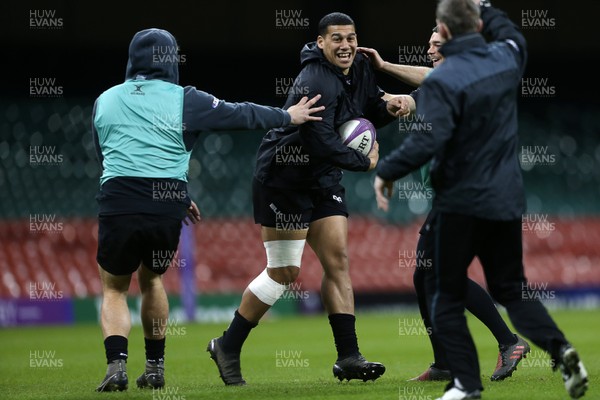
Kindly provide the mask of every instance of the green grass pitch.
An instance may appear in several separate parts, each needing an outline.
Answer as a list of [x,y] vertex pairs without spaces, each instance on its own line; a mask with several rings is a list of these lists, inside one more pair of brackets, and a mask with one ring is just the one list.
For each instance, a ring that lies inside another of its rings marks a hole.
[[[0,330],[2,347],[0,362],[0,399],[131,399],[164,400],[221,399],[345,399],[428,400],[435,399],[443,393],[444,383],[414,383],[406,380],[424,371],[432,359],[429,341],[416,312],[358,313],[357,328],[361,352],[370,360],[384,362],[388,371],[376,382],[353,381],[341,383],[331,375],[335,354],[331,331],[325,315],[264,320],[253,332],[246,343],[242,357],[242,372],[248,383],[247,387],[225,387],[220,380],[215,366],[205,349],[210,339],[221,334],[228,324],[195,324],[173,325],[167,330],[166,369],[167,388],[162,391],[138,390],[134,381],[142,371],[144,359],[142,332],[139,326],[133,328],[129,340],[129,390],[121,393],[95,393],[94,389],[103,378],[106,368],[100,327],[96,325],[81,325],[62,327],[13,328]],[[548,357],[532,344],[532,352],[513,376],[502,382],[489,382],[497,357],[497,347],[493,337],[480,322],[469,316],[469,323],[477,345],[484,387],[483,399],[513,399],[549,400],[568,399],[559,372],[551,373]],[[590,376],[590,388],[584,399],[600,399],[600,346],[598,336],[600,325],[598,311],[563,310],[551,312],[561,328],[579,351]]]

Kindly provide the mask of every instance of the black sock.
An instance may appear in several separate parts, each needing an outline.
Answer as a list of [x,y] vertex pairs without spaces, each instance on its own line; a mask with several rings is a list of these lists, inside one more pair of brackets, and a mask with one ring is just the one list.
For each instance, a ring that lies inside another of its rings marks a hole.
[[145,344],[145,352],[147,361],[156,362],[164,362],[164,356],[165,344],[166,338],[158,339],[152,339],[144,338]]
[[104,340],[105,353],[106,351],[107,364],[109,364],[115,360],[122,359],[127,360],[128,355],[127,354],[128,340],[126,337],[115,335],[109,336]]
[[355,328],[355,316],[350,314],[332,314],[328,317],[333,332],[334,340],[338,355],[338,359],[346,358],[346,357],[359,354],[357,339]]
[[489,294],[480,286],[469,278],[467,286],[466,308],[488,328],[494,336],[500,345],[512,345],[517,342],[517,338],[510,330],[500,315]]
[[225,353],[240,353],[241,349],[251,330],[259,324],[254,323],[247,320],[236,310],[234,314],[234,317],[229,327],[224,333],[221,345]]

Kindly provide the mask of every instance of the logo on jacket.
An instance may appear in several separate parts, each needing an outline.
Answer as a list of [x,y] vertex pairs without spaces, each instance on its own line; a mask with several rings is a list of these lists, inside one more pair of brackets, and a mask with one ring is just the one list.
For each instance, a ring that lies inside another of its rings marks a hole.
[[334,195],[332,196],[333,200],[337,201],[338,203],[342,203],[343,201],[341,197]]
[[145,95],[145,94],[142,90],[143,85],[140,85],[134,84],[135,88],[135,90],[129,93],[132,95]]
[[213,109],[217,107],[218,105],[220,100],[217,98],[213,96],[212,107]]

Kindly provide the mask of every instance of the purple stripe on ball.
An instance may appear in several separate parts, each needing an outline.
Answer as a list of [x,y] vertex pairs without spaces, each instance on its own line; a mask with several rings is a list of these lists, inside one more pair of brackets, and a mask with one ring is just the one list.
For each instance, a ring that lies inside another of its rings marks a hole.
[[[376,130],[369,120],[362,118],[355,118],[348,121],[341,126],[339,130],[341,136],[343,137],[347,134],[349,135],[343,140],[343,144],[359,151],[365,155],[367,155],[373,147],[374,143],[376,140]],[[365,131],[369,131],[370,133],[365,135]],[[368,140],[365,144],[364,140]],[[351,132],[347,131],[351,130]]]

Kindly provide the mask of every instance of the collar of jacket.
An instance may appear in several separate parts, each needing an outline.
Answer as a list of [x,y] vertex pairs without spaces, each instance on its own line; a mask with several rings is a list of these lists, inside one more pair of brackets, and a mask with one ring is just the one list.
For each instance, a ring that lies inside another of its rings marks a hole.
[[454,37],[440,48],[439,52],[445,57],[455,54],[459,53],[468,49],[475,47],[482,47],[486,45],[486,42],[483,36],[479,33],[468,33]]

